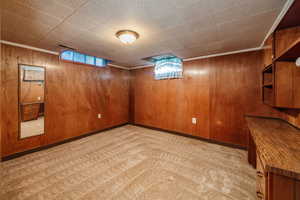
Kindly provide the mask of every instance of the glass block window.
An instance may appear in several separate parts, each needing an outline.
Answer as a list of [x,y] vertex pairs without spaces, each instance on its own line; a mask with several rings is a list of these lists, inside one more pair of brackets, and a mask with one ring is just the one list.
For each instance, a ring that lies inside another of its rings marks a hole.
[[86,64],[95,65],[95,57],[94,56],[90,56],[86,55]]
[[106,66],[108,64],[107,61],[107,60],[99,58],[96,58],[96,62],[95,65],[98,66]]
[[76,62],[81,63],[85,63],[85,55],[77,52],[74,52],[74,56],[73,61]]
[[163,58],[155,61],[155,78],[156,80],[169,79],[178,78],[182,78],[183,74],[182,60],[181,59],[176,57],[171,57],[173,58]]
[[62,52],[61,51],[60,58],[63,60],[71,61],[73,62],[80,63],[97,66],[98,67],[103,67],[107,65],[109,61],[105,59],[80,53],[72,50],[67,50]]
[[73,51],[66,51],[62,52],[60,56],[62,58],[60,59],[71,61],[73,61],[73,57],[74,53]]

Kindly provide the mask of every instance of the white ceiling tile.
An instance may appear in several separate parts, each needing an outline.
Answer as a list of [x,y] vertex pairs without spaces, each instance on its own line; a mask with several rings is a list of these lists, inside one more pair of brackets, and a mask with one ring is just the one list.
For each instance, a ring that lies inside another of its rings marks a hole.
[[39,10],[39,11],[44,13],[50,15],[54,16],[58,18],[64,18],[70,15],[73,11],[74,10],[57,2],[58,1],[52,0],[43,1],[39,0],[16,0],[20,3],[28,7]]
[[[47,2],[39,0],[5,0],[3,6],[1,32],[4,39],[51,50],[59,50],[58,43],[70,46],[93,55],[110,59],[116,62],[132,66],[145,63],[142,58],[165,53],[173,53],[183,58],[187,58],[248,48],[257,47],[263,40],[283,6],[286,0],[211,0],[207,1],[201,0],[129,0],[47,0]],[[140,38],[132,45],[125,45],[116,38],[115,33],[122,29],[130,29],[136,31],[140,34]]]
[[56,2],[57,3],[63,5],[72,9],[76,9],[83,5],[90,0],[55,0]]

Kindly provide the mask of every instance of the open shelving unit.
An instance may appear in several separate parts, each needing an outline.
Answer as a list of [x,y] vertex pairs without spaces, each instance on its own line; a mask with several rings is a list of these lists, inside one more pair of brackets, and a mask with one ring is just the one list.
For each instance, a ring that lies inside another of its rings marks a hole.
[[274,82],[274,69],[273,64],[271,64],[264,69],[262,73],[262,83],[263,101],[264,103],[273,106],[274,104],[274,86],[273,88]]
[[300,81],[300,68],[296,66],[295,62],[300,55],[300,26],[296,26],[298,27],[294,27],[275,31],[266,41],[264,45],[264,68],[262,71],[262,81],[261,85],[262,89],[262,95],[263,103],[273,107],[289,109],[300,109],[300,89],[298,85]]
[[274,61],[289,61],[293,62],[297,60],[296,59],[299,57],[300,51],[300,38],[293,43],[280,55],[276,58],[275,59]]

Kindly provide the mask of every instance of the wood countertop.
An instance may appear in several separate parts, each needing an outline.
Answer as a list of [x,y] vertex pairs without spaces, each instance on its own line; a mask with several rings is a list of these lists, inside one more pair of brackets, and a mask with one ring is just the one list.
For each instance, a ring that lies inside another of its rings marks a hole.
[[247,116],[246,118],[251,134],[256,145],[257,151],[266,171],[281,175],[286,176],[300,180],[300,130],[294,127],[288,123],[284,121],[279,119],[275,119],[258,117]]

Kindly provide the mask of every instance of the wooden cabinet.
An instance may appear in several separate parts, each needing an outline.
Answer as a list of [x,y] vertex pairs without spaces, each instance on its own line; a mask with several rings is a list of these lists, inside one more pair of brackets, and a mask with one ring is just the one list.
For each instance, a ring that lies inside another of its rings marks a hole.
[[294,62],[275,62],[263,70],[262,77],[262,92],[263,102],[268,105],[280,108],[300,108],[300,90],[299,86],[300,76],[300,68],[296,66]]
[[257,152],[256,169],[256,199],[259,200],[300,200],[300,181],[297,180],[292,178],[280,175],[270,172],[267,171],[264,166],[265,166],[261,160],[259,152]]
[[300,186],[299,188],[300,181],[284,176],[273,173],[269,173],[268,184],[268,193],[269,197],[265,200],[300,200]]
[[266,40],[264,47],[264,68],[262,74],[262,98],[264,103],[274,107],[283,108],[300,109],[300,90],[298,86],[300,82],[300,68],[296,66],[295,61],[300,55],[300,27],[292,27],[294,28],[285,29],[277,31]]
[[300,93],[299,83],[300,68],[296,67],[295,63],[291,62],[276,62],[275,65],[275,103],[276,107],[289,108],[300,108],[300,97],[299,93]]
[[258,155],[257,158],[257,162],[256,160],[257,165],[256,170],[257,168],[256,177],[256,184],[257,182],[256,189],[257,199],[263,200],[267,200],[268,198],[268,190],[267,192],[268,184],[268,173],[265,172],[263,165]]
[[275,98],[274,81],[274,74],[275,68],[274,70],[274,65],[270,65],[264,69],[262,73],[262,89],[263,95],[262,93],[263,101],[264,103],[269,105],[271,106],[275,106]]
[[277,31],[274,33],[275,41],[275,46],[274,51],[275,57],[274,61],[295,61],[298,56],[299,58],[300,54],[300,51],[299,53],[300,47],[300,26],[296,27],[281,30]]
[[273,35],[271,35],[267,38],[266,42],[265,42],[263,47],[264,51],[263,58],[263,62],[264,66],[268,66],[272,64],[274,56],[274,47],[273,42],[274,44]]
[[256,117],[248,117],[246,118],[250,132],[249,136],[248,159],[249,163],[256,168],[256,190],[257,200],[300,200],[300,159],[299,155],[300,149],[299,145],[300,139],[300,130],[281,120]]

